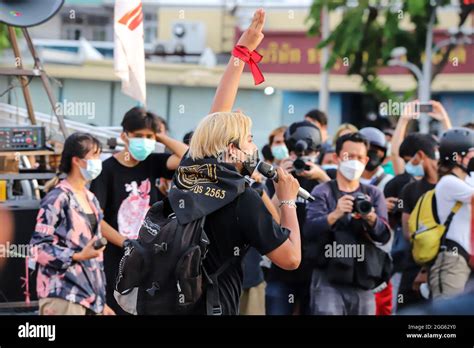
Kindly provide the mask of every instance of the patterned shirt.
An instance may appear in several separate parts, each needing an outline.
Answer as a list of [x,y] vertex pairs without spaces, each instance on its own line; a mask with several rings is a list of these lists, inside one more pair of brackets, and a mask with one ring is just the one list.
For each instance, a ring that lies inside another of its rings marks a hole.
[[74,253],[80,252],[94,236],[101,237],[99,224],[102,219],[102,214],[100,205],[93,193],[85,189],[87,197],[97,221],[96,230],[92,231],[90,219],[77,200],[70,185],[67,180],[63,180],[46,195],[41,202],[34,233],[30,242],[32,259],[38,266],[37,285],[37,293],[39,298],[61,298],[81,305],[96,313],[102,313],[105,303],[105,278],[102,253],[99,257],[81,261],[73,261],[72,257]]

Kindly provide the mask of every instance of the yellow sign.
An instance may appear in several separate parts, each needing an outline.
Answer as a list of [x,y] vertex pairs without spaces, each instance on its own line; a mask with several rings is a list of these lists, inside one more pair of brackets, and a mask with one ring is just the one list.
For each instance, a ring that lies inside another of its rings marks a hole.
[[7,181],[3,180],[0,180],[0,201],[6,201],[7,199]]

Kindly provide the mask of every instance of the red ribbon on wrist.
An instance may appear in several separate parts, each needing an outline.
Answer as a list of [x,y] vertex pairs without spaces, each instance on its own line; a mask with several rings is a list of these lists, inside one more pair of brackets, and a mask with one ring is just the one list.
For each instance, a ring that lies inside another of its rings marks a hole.
[[255,85],[258,85],[264,82],[265,80],[263,75],[257,64],[262,60],[263,56],[256,51],[251,51],[245,46],[238,45],[233,48],[232,55],[243,61],[249,65],[252,74],[254,79]]

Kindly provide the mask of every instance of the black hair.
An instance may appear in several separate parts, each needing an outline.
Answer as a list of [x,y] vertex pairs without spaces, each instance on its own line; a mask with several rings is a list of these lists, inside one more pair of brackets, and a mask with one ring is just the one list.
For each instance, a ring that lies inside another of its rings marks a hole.
[[436,159],[436,155],[435,155],[438,143],[432,135],[428,134],[412,133],[405,138],[400,145],[399,150],[399,155],[401,158],[406,157],[413,157],[419,151],[423,151],[428,157],[432,159]]
[[187,133],[183,136],[183,143],[189,146],[191,139],[193,135],[194,131],[191,131]]
[[72,134],[65,140],[64,147],[62,152],[61,159],[59,167],[60,172],[67,174],[71,172],[72,168],[72,158],[75,157],[84,158],[91,150],[96,149],[96,151],[100,153],[102,150],[102,146],[99,140],[91,135],[90,134],[77,132]]
[[169,131],[169,129],[168,125],[166,121],[163,117],[157,115],[156,117],[157,117],[159,121],[159,125],[160,123],[164,125],[165,131]]
[[473,129],[474,131],[474,122],[468,122],[464,124],[463,123],[462,127],[467,128]]
[[336,153],[339,157],[339,155],[342,149],[344,143],[348,141],[359,143],[363,143],[368,151],[369,147],[370,147],[369,142],[360,132],[355,132],[353,133],[349,133],[342,136],[337,139],[336,144]]
[[306,113],[305,117],[308,117],[316,121],[322,126],[326,126],[328,123],[328,119],[327,115],[323,112],[317,109],[313,109]]
[[329,146],[325,146],[323,145],[319,154],[317,164],[321,165],[326,154],[328,154],[335,153],[335,149],[333,147]]
[[271,148],[269,144],[267,144],[263,146],[261,150],[264,160],[270,161],[272,162],[274,161],[274,157],[271,151]]
[[151,112],[143,108],[139,107],[134,107],[126,112],[122,121],[121,125],[124,132],[133,132],[142,129],[149,129],[156,133],[159,131],[160,120],[158,116]]

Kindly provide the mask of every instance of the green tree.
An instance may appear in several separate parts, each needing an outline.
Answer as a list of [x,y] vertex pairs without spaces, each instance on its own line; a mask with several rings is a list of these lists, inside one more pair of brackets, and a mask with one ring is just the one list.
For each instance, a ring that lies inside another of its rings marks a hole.
[[[0,23],[0,53],[4,50],[2,49],[9,48],[11,45],[9,40],[8,31],[8,27],[4,23]],[[21,35],[22,34],[20,29],[19,28],[15,28],[15,30],[17,37],[20,37]]]
[[[366,92],[374,96],[378,102],[398,98],[381,80],[378,75],[378,70],[382,67],[388,66],[392,50],[397,47],[405,47],[407,52],[406,59],[421,69],[425,48],[427,29],[431,14],[435,7],[448,5],[451,0],[438,0],[435,6],[430,6],[430,0],[401,0],[397,1],[377,0],[359,0],[357,6],[351,7],[354,1],[348,0],[314,0],[307,20],[310,24],[309,35],[320,35],[321,21],[321,14],[323,6],[327,6],[329,11],[333,11],[343,8],[343,15],[342,20],[326,40],[319,42],[318,48],[329,46],[331,50],[330,58],[325,68],[330,70],[339,59],[348,59],[348,75],[360,75]],[[432,82],[448,62],[451,51],[457,46],[454,42],[442,50],[442,59],[432,68]],[[458,27],[462,26],[466,20],[473,6],[467,6],[461,0]],[[407,17],[413,28],[409,30],[400,27],[400,22]],[[401,99],[406,99],[414,95],[414,91],[410,91]],[[463,35],[458,31],[457,36]]]
[[8,39],[8,35],[7,26],[1,23],[0,24],[0,52],[5,48],[9,47],[10,44]]

